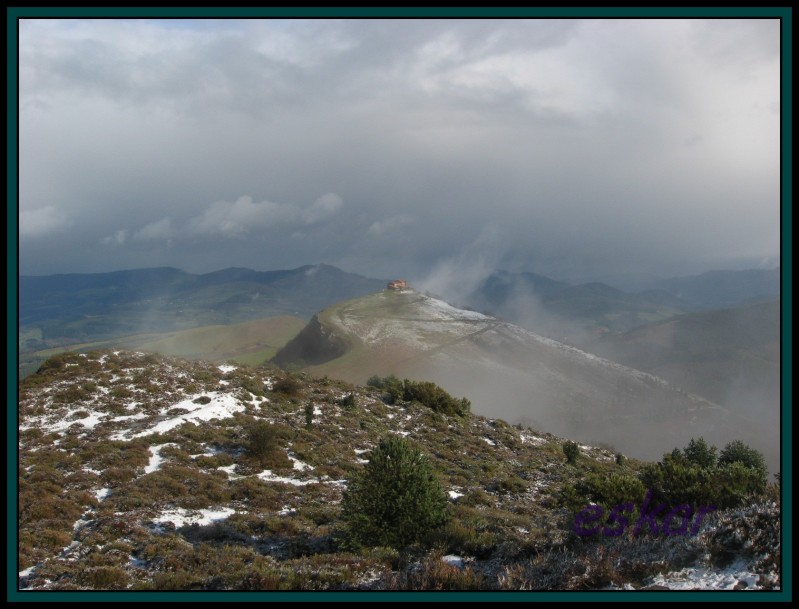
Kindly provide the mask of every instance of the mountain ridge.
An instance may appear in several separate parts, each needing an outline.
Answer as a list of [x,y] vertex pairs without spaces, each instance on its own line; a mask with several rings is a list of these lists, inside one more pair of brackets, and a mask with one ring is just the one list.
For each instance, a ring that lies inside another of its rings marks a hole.
[[[668,447],[686,442],[690,433],[704,432],[718,443],[734,432],[725,409],[697,395],[690,394],[656,376],[602,358],[484,314],[458,309],[444,302],[412,291],[385,291],[340,303],[323,311],[275,356],[274,363],[318,375],[362,384],[369,376],[394,374],[417,380],[432,380],[454,394],[470,395],[476,412],[509,420],[530,420],[557,433],[590,442],[603,441],[640,458],[652,458]],[[746,441],[756,441],[757,432],[747,433]]]

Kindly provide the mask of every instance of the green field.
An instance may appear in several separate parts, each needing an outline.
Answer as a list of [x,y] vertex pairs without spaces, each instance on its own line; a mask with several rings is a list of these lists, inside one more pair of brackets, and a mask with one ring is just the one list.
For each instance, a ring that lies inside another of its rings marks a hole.
[[65,351],[84,351],[109,348],[132,349],[148,352],[156,352],[166,355],[215,361],[232,361],[255,366],[267,361],[305,326],[306,322],[300,318],[289,316],[279,316],[231,325],[213,325],[172,332],[139,334],[99,341],[88,342],[20,354],[20,376],[24,377],[35,371],[40,363],[52,355]]

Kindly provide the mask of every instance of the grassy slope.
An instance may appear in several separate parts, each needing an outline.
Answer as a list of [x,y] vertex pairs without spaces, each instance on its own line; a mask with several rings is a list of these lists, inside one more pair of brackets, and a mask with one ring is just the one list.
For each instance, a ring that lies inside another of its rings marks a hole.
[[[268,360],[303,328],[306,322],[300,318],[288,316],[279,316],[226,326],[217,325],[172,332],[142,334],[100,341],[70,345],[69,351],[85,351],[93,349],[112,348],[134,349],[167,355],[215,361],[230,360],[249,365],[258,365]],[[65,351],[63,347],[34,352],[33,357],[40,362],[49,356]]]
[[[340,303],[321,312],[318,316],[320,323],[339,335],[344,335],[350,344],[350,349],[343,356],[323,364],[308,367],[305,371],[318,376],[328,375],[352,382],[365,382],[372,374],[403,374],[414,368],[418,362],[425,360],[429,355],[409,347],[401,337],[385,337],[379,345],[370,344],[362,339],[374,323],[391,319],[423,324],[430,319],[419,315],[416,306],[423,298],[419,293],[407,291],[403,292],[385,291]],[[430,352],[463,339],[458,335],[455,339],[446,326],[447,322],[436,320],[427,328],[417,329],[427,344],[427,348]],[[477,322],[475,331],[492,325],[490,322]]]
[[738,405],[737,410],[745,410],[746,400],[769,404],[774,412],[770,418],[773,422],[778,412],[780,365],[780,328],[779,303],[774,301],[741,307],[680,315],[668,321],[645,326],[628,332],[606,336],[594,345],[595,352],[625,364],[632,365],[677,383],[689,390],[723,405]]
[[[718,543],[719,525],[695,539],[574,538],[568,534],[573,516],[560,505],[563,487],[588,474],[634,473],[640,464],[631,459],[619,466],[608,451],[584,446],[575,466],[564,464],[561,438],[477,416],[455,417],[440,415],[416,403],[384,405],[378,390],[303,377],[291,394],[268,389],[280,372],[245,367],[223,371],[212,364],[122,352],[84,356],[69,354],[57,365],[26,380],[20,392],[20,569],[26,570],[21,585],[35,589],[573,589],[602,588],[627,581],[641,587],[657,572],[677,569],[697,555],[724,550]],[[381,437],[399,432],[418,444],[431,460],[443,489],[461,495],[451,500],[452,522],[428,540],[431,546],[402,553],[383,548],[350,551],[341,543],[339,514],[342,492]],[[198,425],[188,423],[154,434],[154,425],[199,407],[198,397],[209,395],[234,397],[240,412]],[[259,464],[247,456],[247,429],[266,420],[275,432],[273,452]],[[226,513],[223,521],[198,525],[164,524],[176,511],[190,519],[206,509]],[[470,558],[463,570],[443,564],[440,557],[451,552]],[[738,551],[754,555],[772,540],[759,539],[760,546]],[[346,408],[338,402],[352,392],[356,405]],[[309,425],[304,412],[310,403],[315,413]]]

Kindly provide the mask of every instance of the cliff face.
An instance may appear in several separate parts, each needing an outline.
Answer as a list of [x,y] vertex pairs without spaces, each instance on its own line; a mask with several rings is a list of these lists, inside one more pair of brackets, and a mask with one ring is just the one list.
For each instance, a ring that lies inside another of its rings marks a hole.
[[301,332],[281,349],[273,358],[273,362],[281,366],[293,365],[302,366],[321,364],[337,358],[345,354],[349,348],[346,341],[328,329],[320,321],[317,314],[312,319]]

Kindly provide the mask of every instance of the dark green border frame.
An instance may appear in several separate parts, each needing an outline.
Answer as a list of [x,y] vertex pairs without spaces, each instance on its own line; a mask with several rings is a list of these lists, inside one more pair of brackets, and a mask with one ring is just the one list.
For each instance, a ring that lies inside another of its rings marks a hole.
[[[792,404],[792,89],[792,6],[773,7],[582,7],[540,8],[484,7],[462,8],[425,7],[343,8],[302,7],[234,7],[186,8],[164,7],[8,7],[6,14],[7,42],[7,312],[8,346],[7,389],[8,398],[7,426],[7,602],[105,602],[198,601],[215,602],[368,601],[453,601],[457,602],[604,601],[730,601],[783,602],[792,600],[792,446],[791,442]],[[780,18],[781,22],[781,330],[782,397],[781,448],[783,502],[782,543],[782,591],[745,594],[729,591],[617,592],[612,591],[564,592],[232,592],[17,591],[17,464],[18,430],[17,411],[18,351],[12,336],[18,335],[18,70],[18,20],[22,18],[129,18],[311,18],[648,18]]]

